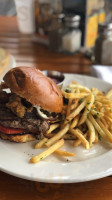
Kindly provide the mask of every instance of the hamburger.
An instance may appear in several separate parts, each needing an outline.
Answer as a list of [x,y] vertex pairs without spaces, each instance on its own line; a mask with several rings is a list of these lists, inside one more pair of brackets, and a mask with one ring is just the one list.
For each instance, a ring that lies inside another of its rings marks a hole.
[[[60,114],[62,110],[63,105],[63,101],[60,89],[58,87],[53,80],[43,75],[41,71],[33,67],[17,67],[12,69],[7,72],[3,79],[5,81],[1,83],[0,94],[0,138],[16,142],[25,142],[32,141],[36,139],[42,139],[45,132],[49,129],[50,123],[54,122],[59,120]],[[3,91],[7,88],[10,92]]]

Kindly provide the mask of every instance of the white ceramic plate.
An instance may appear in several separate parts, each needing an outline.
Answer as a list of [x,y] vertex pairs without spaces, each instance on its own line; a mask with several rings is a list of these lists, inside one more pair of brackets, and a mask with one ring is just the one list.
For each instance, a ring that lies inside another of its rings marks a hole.
[[[28,162],[31,156],[40,153],[43,149],[37,150],[33,148],[36,142],[31,142],[23,144],[12,143],[7,141],[0,140],[0,169],[5,172],[13,175],[19,177],[31,180],[46,182],[61,183],[65,183],[80,182],[92,180],[104,177],[112,174],[112,152],[109,147],[102,143],[94,145],[90,150],[86,150],[81,146],[76,148],[72,147],[71,142],[66,142],[62,149],[68,150],[77,154],[77,156],[73,158],[68,158],[69,160],[53,155],[36,164],[32,164]],[[112,85],[106,82],[93,78],[86,76],[65,74],[66,77],[64,85],[68,84],[73,80],[78,82],[90,88],[92,87],[96,87],[101,90],[107,92],[112,86]]]

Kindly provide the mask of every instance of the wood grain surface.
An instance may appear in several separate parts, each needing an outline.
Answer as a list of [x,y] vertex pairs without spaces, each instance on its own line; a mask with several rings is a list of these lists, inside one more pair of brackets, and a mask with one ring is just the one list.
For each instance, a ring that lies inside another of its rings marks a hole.
[[56,184],[44,183],[36,182],[25,180],[8,175],[2,172],[0,172],[0,200],[27,200],[48,200],[52,199],[53,200],[112,200],[112,178],[110,177],[88,182],[71,184]]
[[6,18],[8,17],[0,17],[0,46],[1,46],[7,49],[10,53],[14,55],[18,66],[22,65],[23,66],[34,66],[39,68],[42,70],[48,69],[51,70],[56,70],[64,72],[75,73],[85,74],[89,74],[89,69],[91,62],[91,61],[87,59],[81,54],[77,54],[73,56],[70,56],[58,53],[52,52],[48,49],[48,47],[41,44],[36,43],[32,41],[32,37],[33,36],[29,35],[20,34],[18,30],[16,18],[14,17]]
[[[32,37],[29,35],[24,35],[19,33],[17,25],[16,17],[6,17],[0,16],[0,47],[3,47],[9,50],[10,53],[13,54],[16,59],[17,65],[26,66],[34,66],[38,67],[43,70],[45,69],[54,70],[58,70],[64,72],[85,74],[89,74],[89,70],[90,68],[91,62],[82,55],[81,54],[77,54],[73,56],[69,56],[57,53],[51,52],[46,46],[32,42]],[[0,200],[41,200],[51,200],[49,199],[56,200],[75,200],[73,199],[80,200],[112,200],[112,177],[109,177],[98,180],[83,183],[71,184],[51,184],[35,182],[21,179],[7,174],[3,172],[0,172]]]

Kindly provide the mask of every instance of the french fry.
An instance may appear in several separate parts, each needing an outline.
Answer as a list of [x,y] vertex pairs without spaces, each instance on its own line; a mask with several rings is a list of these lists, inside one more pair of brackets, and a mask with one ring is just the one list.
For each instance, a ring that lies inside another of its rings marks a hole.
[[104,118],[103,116],[101,119],[101,120],[106,128],[108,129],[108,124]]
[[74,85],[79,84],[75,81],[72,81],[72,84],[76,84]]
[[104,106],[100,108],[100,112],[103,113],[105,112],[105,107]]
[[[74,100],[70,99],[69,99],[67,108],[66,117],[68,116],[70,114],[72,102]],[[62,126],[63,129],[64,125],[68,124],[68,119],[67,121],[65,117],[65,119],[64,122]]]
[[[74,141],[73,146],[76,147],[78,146],[82,143],[80,139],[78,139]],[[85,139],[87,135],[87,134],[86,132],[84,135]]]
[[64,125],[66,126],[61,130],[54,136],[45,143],[46,146],[48,147],[55,143],[56,141],[60,139],[68,132],[69,128],[69,124],[66,124],[68,125]]
[[[62,138],[65,140],[76,140],[76,136],[73,135],[69,133],[65,134]],[[50,134],[46,135],[45,136],[50,139],[51,138],[55,136],[57,134],[55,133],[48,133]]]
[[91,114],[99,118],[103,117],[104,115],[104,113],[94,110],[91,109],[90,112]]
[[106,97],[111,98],[112,96],[112,89],[110,90],[106,93]]
[[76,88],[76,93],[80,93],[80,92],[79,88]]
[[107,107],[106,105],[105,108],[104,112],[106,112],[106,114],[112,114],[112,107],[110,106]]
[[83,124],[85,122],[90,111],[95,99],[93,94],[92,93],[88,96],[87,100],[87,104],[81,118],[79,122],[79,125]]
[[77,90],[77,88],[81,91],[90,92],[90,90],[88,88],[78,84],[71,84],[67,87],[72,88],[76,88]]
[[71,110],[72,99],[69,99],[67,110],[67,112],[66,116],[68,116]]
[[63,105],[63,108],[61,113],[63,114],[61,115],[66,115],[67,109],[67,105]]
[[95,130],[93,125],[89,119],[86,119],[86,123],[88,127],[89,131],[89,142],[91,148],[95,140]]
[[112,134],[110,132],[103,124],[100,120],[101,119],[96,119],[97,122],[107,136],[110,142],[112,142]]
[[71,93],[80,93],[80,90],[77,88],[73,88],[75,89],[71,89]]
[[112,124],[110,124],[109,129],[112,134]]
[[108,120],[112,123],[112,120],[109,116],[108,117],[105,113],[104,118]]
[[80,139],[78,139],[74,141],[73,146],[76,147],[80,145],[82,143]]
[[103,105],[101,102],[97,101],[95,101],[95,103],[98,107],[102,107]]
[[77,156],[75,155],[77,154],[70,152],[57,149],[54,153],[55,153],[60,156],[67,157]]
[[72,99],[77,98],[81,98],[85,97],[89,95],[89,93],[67,93],[64,91],[62,91],[63,96],[68,99],[71,98]]
[[84,98],[84,101],[74,110],[67,116],[67,120],[70,121],[78,115],[85,106],[87,101],[87,97],[85,100]]
[[103,138],[105,139],[103,140],[107,140],[107,138],[104,132],[94,118],[90,113],[88,117],[91,122],[97,131],[101,136]]
[[62,139],[60,140],[56,143],[43,152],[36,156],[33,156],[30,160],[31,163],[36,163],[42,160],[50,155],[54,152],[59,148],[63,146],[64,144],[64,140]]
[[40,141],[35,145],[35,149],[37,149],[43,147],[43,146],[48,139],[49,138],[45,138]]
[[95,139],[96,140],[93,142],[97,144],[99,140],[98,136],[98,132],[95,130]]
[[91,88],[91,92],[95,95],[97,95],[99,92],[100,91],[96,88]]
[[[70,110],[74,110],[78,105],[78,99],[75,99],[75,103],[72,103],[71,107],[70,105]],[[74,101],[74,100],[73,99],[73,101]]]
[[111,122],[112,124],[112,115],[111,114],[106,112],[107,116],[105,114],[104,117],[108,119],[107,120]]
[[104,104],[106,103],[107,104],[112,104],[112,103],[111,99],[103,97],[104,96],[96,96],[96,101],[98,101]]
[[48,131],[46,131],[47,134],[51,133],[53,131],[57,128],[59,127],[59,123],[54,124],[50,125],[50,127]]
[[68,133],[64,135],[63,138],[63,139],[68,140],[76,140],[76,136],[72,135],[74,134]]
[[70,129],[70,132],[78,138],[79,138],[86,149],[89,149],[90,147],[89,143],[85,138],[82,132],[78,129]]
[[70,128],[75,128],[77,125],[79,120],[80,114],[76,116],[71,123]]

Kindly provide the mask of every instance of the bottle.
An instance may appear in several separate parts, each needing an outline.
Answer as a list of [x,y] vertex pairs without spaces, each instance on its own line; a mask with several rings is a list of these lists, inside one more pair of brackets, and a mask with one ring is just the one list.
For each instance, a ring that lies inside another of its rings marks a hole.
[[95,43],[95,47],[94,51],[95,57],[95,61],[97,64],[108,65],[112,65],[112,23],[108,24],[100,24],[98,28],[99,32],[98,30],[99,33]]
[[63,22],[64,14],[60,14],[55,16],[54,17],[52,20],[51,28],[49,32],[49,46],[50,50],[55,51],[61,52],[62,50],[62,36],[64,27]]
[[82,36],[80,29],[79,30],[80,17],[79,15],[75,15],[73,16],[65,16],[65,26],[67,30],[65,34],[63,35],[62,40],[63,51],[68,53],[71,54],[72,54],[78,51],[79,49],[80,51],[81,43],[81,34]]
[[15,2],[17,13],[17,18],[19,30],[21,33],[28,34],[33,34],[35,30],[35,26],[34,13],[34,0],[15,0]]

